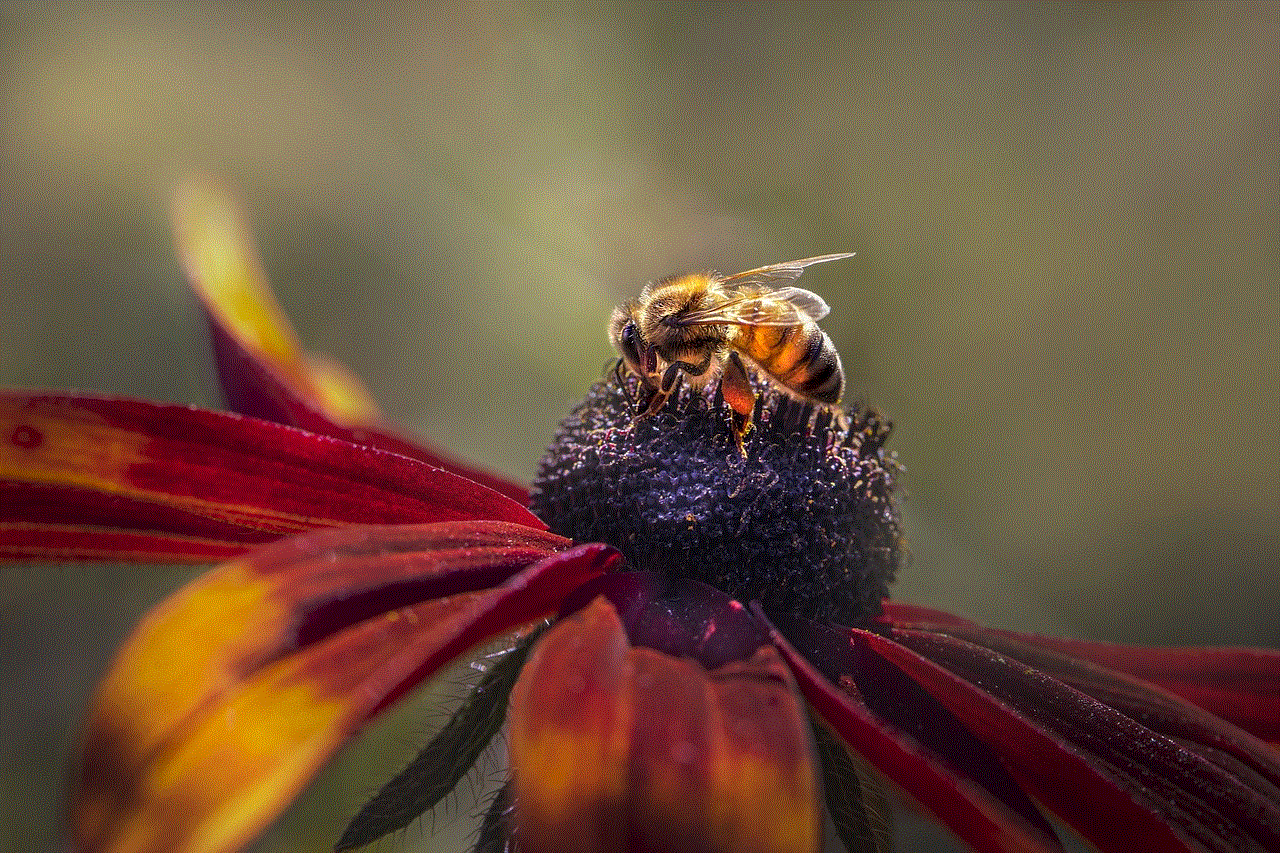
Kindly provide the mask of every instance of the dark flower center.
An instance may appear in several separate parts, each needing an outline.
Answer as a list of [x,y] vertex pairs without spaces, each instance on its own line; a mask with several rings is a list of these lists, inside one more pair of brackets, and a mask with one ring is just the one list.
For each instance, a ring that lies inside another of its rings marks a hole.
[[744,602],[759,601],[766,610],[857,625],[880,612],[881,601],[903,558],[899,513],[894,496],[898,463],[883,447],[892,425],[873,410],[855,406],[847,411],[801,403],[763,384],[743,456],[734,439],[729,410],[718,395],[683,388],[653,419],[633,420],[641,390],[637,378],[627,375],[621,384],[613,377],[595,384],[584,401],[563,421],[534,482],[532,509],[554,532],[581,542],[602,541],[617,547],[636,569],[655,572],[673,581],[687,578],[705,582]]

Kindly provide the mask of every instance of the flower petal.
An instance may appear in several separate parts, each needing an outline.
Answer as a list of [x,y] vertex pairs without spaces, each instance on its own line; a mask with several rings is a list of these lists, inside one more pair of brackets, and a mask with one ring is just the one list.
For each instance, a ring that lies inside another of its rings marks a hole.
[[541,529],[545,526],[515,501],[461,477],[403,456],[259,420],[187,407],[77,395],[38,395],[0,391],[0,557],[147,559],[202,561],[243,552],[251,546],[300,531],[343,524],[485,519],[512,521]]
[[[861,702],[851,681],[836,686],[790,644],[780,631],[770,624],[771,639],[786,661],[811,708],[854,753],[864,758],[926,811],[977,851],[1039,853],[1062,850],[1056,839],[971,779],[963,776],[903,730],[884,721]],[[753,604],[752,610],[759,619],[769,623],[762,610]]]
[[891,640],[869,632],[856,632],[862,647],[905,672],[957,715],[974,733],[996,747],[1021,785],[1103,851],[1231,851],[1276,849],[1280,844],[1280,803],[1211,761],[1041,672],[992,651],[938,632],[898,629]]
[[[522,526],[476,524],[323,531],[289,540],[208,574],[155,609],[128,640],[95,695],[73,805],[73,833],[80,851],[231,850],[244,843],[282,809],[331,754],[362,724],[472,645],[553,612],[564,594],[613,565],[618,555],[606,546],[584,545],[557,554],[566,541]],[[352,610],[340,619],[333,606],[351,592]],[[375,600],[394,609],[361,621]],[[447,598],[410,605],[414,595],[449,594]],[[468,593],[503,576],[510,578],[492,589]],[[380,598],[369,593],[380,581],[386,594]]]
[[607,599],[599,598],[552,629],[535,650],[512,694],[510,744],[517,832],[523,851],[542,851],[816,851],[821,840],[816,772],[805,716],[785,666],[767,645],[751,661],[731,663],[710,672],[693,660],[675,658],[652,649],[629,647],[621,619]]
[[534,651],[512,693],[509,709],[509,749],[518,832],[522,850],[532,853],[545,849],[587,852],[624,850],[625,826],[618,813],[625,814],[632,707],[620,698],[629,682],[627,639],[611,606],[595,603],[559,622]]
[[909,624],[951,625],[956,624],[974,624],[969,620],[954,614],[934,608],[888,599],[883,600],[883,612],[879,621],[889,625]]
[[1059,639],[1001,632],[1006,636],[1023,640],[1029,644],[1060,651],[1142,679],[1171,692],[1258,737],[1280,745],[1280,650],[1232,647],[1192,647],[1154,648]]
[[[140,532],[89,528],[74,524],[12,522],[0,520],[0,561],[11,560],[22,562],[37,560],[96,560],[126,562],[209,563],[230,558],[244,552],[246,546],[210,538],[153,532]],[[13,495],[10,484],[0,483],[0,501],[7,511],[0,513],[0,518],[11,513],[32,517],[37,511],[19,505],[24,503],[44,507],[53,503],[33,494]],[[74,496],[62,495],[65,500],[74,500]]]
[[1014,646],[1055,652],[1138,678],[1184,699],[1263,740],[1280,745],[1280,650],[1238,647],[1149,647],[1056,638],[987,627],[941,611],[887,600],[883,622],[890,626],[936,630],[973,640],[980,645],[1003,649]]
[[1234,725],[1158,686],[1085,659],[1076,658],[1027,636],[973,625],[955,625],[939,632],[992,650],[1046,673],[1152,729],[1170,737],[1209,747],[1213,758],[1225,752],[1268,780],[1271,786],[1280,789],[1280,752]]
[[325,405],[310,377],[300,342],[272,294],[248,228],[239,209],[226,190],[210,177],[191,177],[175,190],[171,215],[178,257],[191,283],[206,306],[215,324],[226,332],[253,362],[272,372],[279,383],[323,413]]
[[569,540],[519,525],[474,522],[380,527],[350,527],[319,531],[286,539],[208,572],[162,602],[135,629],[97,690],[95,713],[118,714],[121,709],[134,708],[140,713],[131,726],[134,751],[143,757],[159,747],[184,718],[217,701],[222,692],[249,678],[257,669],[359,622],[407,605],[496,586],[516,572],[569,546]]
[[385,449],[441,467],[482,484],[523,504],[527,503],[527,491],[517,484],[462,464],[435,449],[401,435],[387,425],[380,410],[356,375],[331,359],[306,353],[271,291],[245,218],[226,189],[209,177],[192,177],[179,186],[174,195],[172,218],[178,257],[208,316],[219,373],[228,405],[239,413]]

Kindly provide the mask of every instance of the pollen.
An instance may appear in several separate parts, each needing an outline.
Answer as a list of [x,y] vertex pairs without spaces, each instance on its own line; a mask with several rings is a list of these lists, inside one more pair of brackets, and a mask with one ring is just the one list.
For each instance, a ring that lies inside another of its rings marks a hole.
[[601,380],[561,425],[534,482],[531,508],[554,532],[578,541],[602,541],[619,548],[635,569],[653,571],[672,579],[691,578],[714,586],[743,602],[759,601],[767,612],[786,613],[854,625],[878,615],[887,588],[905,557],[895,483],[901,467],[884,446],[892,425],[873,409],[857,406],[845,410],[800,402],[767,385],[759,384],[752,428],[741,451],[734,438],[731,412],[716,390],[682,389],[652,419],[634,419],[641,388],[635,376]]

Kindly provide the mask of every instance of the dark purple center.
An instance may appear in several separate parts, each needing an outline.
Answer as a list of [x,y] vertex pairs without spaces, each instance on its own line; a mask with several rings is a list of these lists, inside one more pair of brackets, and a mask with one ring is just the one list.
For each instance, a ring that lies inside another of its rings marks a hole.
[[670,584],[687,579],[705,583],[744,603],[759,601],[767,611],[856,625],[878,614],[883,597],[904,556],[894,480],[900,466],[883,448],[891,425],[873,410],[857,407],[845,411],[805,405],[763,385],[743,456],[734,439],[729,411],[718,397],[684,389],[653,419],[634,421],[639,380],[626,376],[621,387],[614,378],[599,382],[561,425],[535,479],[531,509],[556,532],[580,542],[601,541],[617,547],[637,570],[653,572]]

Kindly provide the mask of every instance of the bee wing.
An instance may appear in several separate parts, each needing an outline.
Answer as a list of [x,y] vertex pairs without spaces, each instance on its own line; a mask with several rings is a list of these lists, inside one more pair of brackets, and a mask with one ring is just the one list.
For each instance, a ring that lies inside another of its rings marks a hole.
[[823,299],[815,293],[796,287],[787,286],[763,291],[756,290],[702,310],[688,313],[680,317],[679,325],[684,326],[708,324],[727,324],[761,326],[795,326],[807,321],[816,321],[826,316],[830,309]]
[[830,312],[830,307],[819,295],[810,291],[796,287],[790,286],[779,288],[771,293],[772,298],[776,300],[781,299],[796,312],[803,320],[814,321],[822,319]]
[[734,274],[724,278],[721,283],[732,291],[741,288],[759,287],[775,289],[791,283],[798,279],[805,269],[811,265],[853,257],[855,253],[837,253],[778,263],[757,268]]

